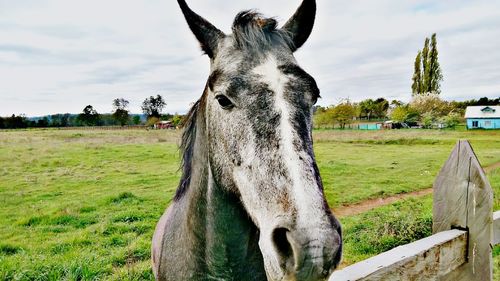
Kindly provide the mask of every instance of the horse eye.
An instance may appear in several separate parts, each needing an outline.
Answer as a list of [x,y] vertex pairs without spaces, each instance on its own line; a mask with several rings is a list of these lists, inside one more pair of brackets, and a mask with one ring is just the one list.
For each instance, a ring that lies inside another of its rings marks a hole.
[[317,97],[313,97],[312,102],[313,100],[313,105],[317,105],[316,104],[318,100],[318,98]]
[[216,98],[219,104],[220,104],[223,109],[230,109],[234,107],[233,103],[225,96],[223,95],[218,95],[214,98]]
[[319,89],[316,88],[313,92],[313,97],[312,95],[313,99],[312,100],[314,105],[316,104],[319,98],[321,98],[320,94]]

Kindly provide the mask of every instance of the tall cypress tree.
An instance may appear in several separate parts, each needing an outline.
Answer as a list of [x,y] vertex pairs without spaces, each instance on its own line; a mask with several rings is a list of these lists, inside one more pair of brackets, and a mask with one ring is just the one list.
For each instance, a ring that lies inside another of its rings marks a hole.
[[429,59],[429,42],[430,42],[429,38],[426,38],[424,43],[424,47],[422,51],[422,60],[423,72],[421,76],[422,77],[421,86],[421,93],[424,93],[428,87],[429,81],[430,79],[429,74],[429,63],[428,65]]
[[443,79],[443,77],[438,60],[438,55],[436,33],[434,33],[430,39],[426,37],[422,51],[419,50],[414,65],[414,73],[412,79],[412,91],[413,95],[426,93],[429,92],[440,94],[440,83]]
[[421,84],[422,80],[421,73],[421,63],[422,65],[421,51],[418,51],[418,53],[415,60],[414,67],[414,74],[412,78],[413,81],[412,86],[412,91],[413,95],[420,94],[422,89],[422,85]]
[[438,53],[437,46],[436,33],[434,33],[431,38],[431,47],[428,60],[428,65],[429,79],[427,83],[427,92],[434,92],[438,94],[440,93],[440,83],[443,79],[443,78],[438,60]]

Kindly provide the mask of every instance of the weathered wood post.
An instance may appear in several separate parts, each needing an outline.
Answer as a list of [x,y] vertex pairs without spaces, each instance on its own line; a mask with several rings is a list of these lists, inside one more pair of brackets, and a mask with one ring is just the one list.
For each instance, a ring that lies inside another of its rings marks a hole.
[[444,166],[443,166],[434,183],[433,224],[433,234],[452,229],[459,229],[468,231],[468,250],[466,254],[467,261],[457,269],[445,276],[442,280],[451,280],[455,281],[462,280],[470,281],[477,280],[483,281],[492,280],[492,259],[491,246],[493,235],[492,221],[493,191],[479,162],[473,150],[468,141],[463,140],[458,142]]

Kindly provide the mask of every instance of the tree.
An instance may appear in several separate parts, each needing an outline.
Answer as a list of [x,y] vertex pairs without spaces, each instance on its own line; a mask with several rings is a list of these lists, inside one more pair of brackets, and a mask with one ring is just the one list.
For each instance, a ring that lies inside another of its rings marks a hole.
[[122,98],[118,98],[114,100],[113,101],[113,106],[114,112],[112,113],[112,117],[122,126],[123,126],[128,123],[129,117],[129,112],[127,109],[129,103],[130,102]]
[[98,113],[91,105],[87,105],[83,110],[83,112],[77,117],[78,121],[82,123],[84,125],[90,126],[94,126],[98,125],[100,117]]
[[440,83],[443,79],[438,58],[437,41],[436,37],[436,33],[434,33],[431,38],[431,47],[429,55],[428,64],[428,72],[429,72],[425,86],[427,87],[426,92],[434,92],[440,95]]
[[407,112],[405,123],[410,124],[408,125],[417,124],[421,117],[421,116],[418,111],[417,111],[409,106],[407,106],[408,114]]
[[61,127],[66,127],[70,124],[69,123],[70,114],[66,113],[67,114],[62,114],[61,117]]
[[153,127],[156,123],[160,121],[161,120],[157,117],[151,117],[147,119],[146,126],[151,127]]
[[339,125],[341,129],[345,129],[346,125],[352,123],[355,116],[355,109],[352,104],[348,101],[343,103],[342,103],[333,108],[332,114],[334,119]]
[[396,107],[404,105],[404,103],[402,101],[398,100],[392,100],[390,104],[391,106]]
[[141,119],[139,115],[136,115],[134,116],[132,121],[134,125],[139,125],[141,123]]
[[391,118],[393,121],[403,123],[401,122],[405,122],[408,114],[408,110],[406,106],[398,106],[392,111]]
[[161,95],[157,95],[156,97],[152,96],[151,96],[143,101],[142,106],[143,113],[147,115],[149,119],[150,118],[153,117],[160,118],[162,110],[166,105],[166,103]]
[[313,109],[313,115],[317,113],[315,112],[318,112],[318,110],[324,110],[325,108],[320,105],[314,105],[312,109]]
[[55,115],[50,115],[50,127],[62,127],[61,123],[62,125],[61,119],[62,115],[60,114],[53,114]]
[[481,97],[476,103],[475,101],[475,105],[481,106],[484,105],[490,105],[494,106],[496,105],[500,105],[500,98],[492,99],[490,99],[486,97]]
[[360,118],[362,114],[360,103],[352,103],[353,106],[355,111],[355,116],[356,118]]
[[425,38],[424,47],[422,51],[419,50],[415,59],[414,66],[414,73],[412,79],[413,82],[411,87],[413,95],[417,95],[427,93],[433,93],[440,94],[440,84],[443,79],[443,77],[438,59],[437,40],[436,33],[431,35],[431,39]]
[[434,93],[427,93],[422,95],[414,96],[410,103],[410,107],[416,111],[422,116],[426,114],[434,116],[435,118],[446,115],[451,111],[449,103],[441,99],[438,94]]
[[384,98],[379,98],[374,102],[374,106],[373,110],[375,115],[379,118],[385,118],[387,114],[387,110],[389,109],[389,102]]
[[429,69],[428,65],[429,61],[429,38],[426,38],[424,43],[424,47],[422,51],[422,62],[421,60],[422,67],[421,80],[420,82],[421,86],[419,94],[420,93],[425,93],[426,91],[427,86],[427,82],[429,79],[428,74],[429,76]]
[[414,94],[423,92],[422,91],[422,87],[423,89],[422,82],[422,76],[421,78],[422,73],[421,66],[422,62],[421,51],[418,51],[417,57],[416,57],[414,65],[414,74],[412,80],[413,80],[412,89],[412,93]]
[[44,116],[46,117],[42,117],[44,118],[38,120],[37,123],[37,127],[44,128],[49,127],[49,122],[48,117]]
[[11,117],[8,117],[4,119],[4,127],[8,129],[27,128],[28,126],[28,122],[27,118],[23,115],[19,115],[17,116],[13,114]]
[[368,100],[364,100],[359,103],[361,115],[359,116],[366,116],[369,121],[372,115],[375,110],[375,102],[371,99],[366,99]]
[[335,122],[333,114],[333,108],[335,107],[326,107],[328,108],[318,106],[314,115],[314,126],[317,128],[333,128],[334,126],[334,122]]
[[72,125],[71,120],[71,114],[67,113],[63,114],[58,114],[50,115],[50,122],[49,126],[52,127],[67,127],[71,125]]
[[172,125],[175,127],[179,126],[182,120],[182,116],[176,113],[172,118]]
[[379,118],[385,118],[387,114],[387,110],[389,109],[389,102],[384,98],[379,98],[375,100],[367,99],[362,101],[358,104],[352,104],[355,110],[355,116],[363,117],[364,115],[369,120],[374,117]]

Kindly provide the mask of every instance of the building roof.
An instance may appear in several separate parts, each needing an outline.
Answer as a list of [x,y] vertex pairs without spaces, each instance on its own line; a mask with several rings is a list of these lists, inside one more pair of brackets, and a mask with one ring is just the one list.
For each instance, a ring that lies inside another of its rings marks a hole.
[[470,106],[466,108],[465,118],[500,118],[500,106]]

